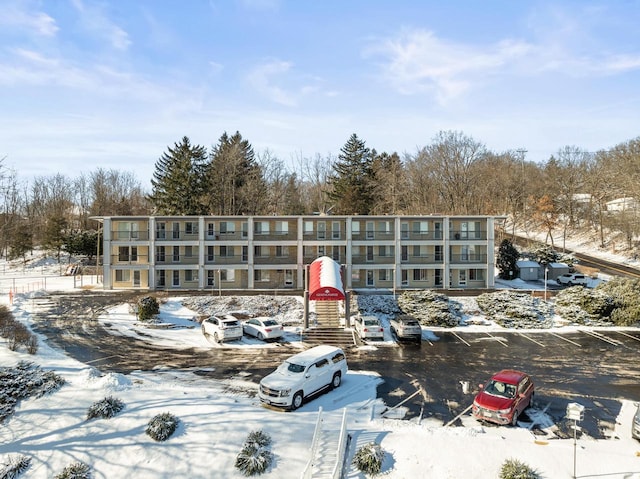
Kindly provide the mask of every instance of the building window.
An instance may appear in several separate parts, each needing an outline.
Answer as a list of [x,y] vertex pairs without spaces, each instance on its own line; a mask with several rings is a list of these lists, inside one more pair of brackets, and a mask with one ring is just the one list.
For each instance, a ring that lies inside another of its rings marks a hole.
[[435,275],[434,280],[434,284],[437,286],[442,286],[442,270],[438,269],[437,268],[434,272]]
[[173,222],[172,227],[172,239],[179,239],[180,237],[180,223],[176,222]]
[[360,233],[360,222],[358,221],[352,221],[351,226],[352,237],[353,236],[358,236]]
[[254,249],[254,255],[257,259],[258,258],[262,257],[262,247],[260,246],[255,246]]
[[207,223],[207,237],[210,238],[215,238],[215,224],[213,223]]
[[317,224],[317,239],[325,239],[326,237],[326,222],[322,221],[318,221]]
[[338,246],[333,246],[332,249],[332,259],[335,261],[339,262],[340,260],[340,247]]
[[421,251],[421,246],[419,245],[414,245],[413,248],[413,256],[416,257],[420,257],[422,256]]
[[235,224],[236,223],[232,222],[221,221],[220,224],[220,233],[223,234],[235,234]]
[[190,235],[197,235],[198,233],[198,223],[196,222],[186,222],[185,225],[185,234]]
[[435,252],[435,261],[442,261],[443,259],[443,246],[441,245],[436,245],[434,250]]
[[369,286],[374,286],[375,284],[374,278],[374,274],[373,270],[367,270],[366,273],[366,285]]
[[241,255],[242,253],[241,261],[244,262],[248,262],[248,246],[244,245],[246,246],[242,246]]
[[391,221],[381,221],[379,222],[378,223],[378,230],[381,234],[388,235],[392,233]]
[[401,239],[409,239],[409,224],[406,222],[402,222],[401,225]]
[[379,247],[379,253],[378,253],[380,257],[386,257],[387,255],[387,251],[386,246],[382,245],[380,246]]
[[378,271],[378,279],[381,281],[386,281],[390,279],[390,275],[389,270],[383,269],[379,270]]
[[254,273],[254,280],[257,282],[268,282],[269,280],[269,271],[267,270],[255,270]]
[[116,282],[129,282],[130,280],[130,273],[132,273],[128,270],[122,270],[117,269],[115,272]]
[[214,270],[207,270],[207,286],[215,286],[215,281],[216,271]]
[[235,270],[229,269],[222,269],[224,270],[220,270],[220,277],[221,281],[225,281],[229,282],[234,281],[235,277]]
[[232,253],[231,248],[233,247],[229,247],[222,245],[219,248],[219,253],[220,257],[229,257],[233,255],[229,253]]
[[403,269],[402,271],[401,269],[401,282],[403,286],[407,286],[409,284],[408,275],[408,271]]
[[269,222],[265,221],[258,221],[254,222],[254,234],[259,235],[265,235],[269,234]]
[[317,248],[317,256],[320,257],[325,256],[326,254],[325,246],[323,245],[319,245]]
[[367,262],[371,262],[374,261],[374,250],[373,246],[367,246],[366,253],[366,260]]
[[156,249],[156,261],[159,262],[164,262],[165,260],[165,247],[163,246],[157,246]]
[[279,221],[277,222],[276,223],[276,234],[285,235],[287,235],[289,230],[288,228],[289,224],[287,221]]
[[158,273],[158,286],[161,287],[165,287],[166,285],[166,274],[165,270],[159,270]]
[[189,258],[193,257],[193,247],[188,245],[186,246],[185,247],[185,251],[184,256],[187,258]]
[[166,238],[166,224],[163,222],[160,222],[156,223],[156,239],[161,239],[161,240]]
[[416,281],[427,281],[428,277],[428,270],[426,269],[414,269],[413,272],[413,280]]
[[214,246],[207,246],[207,261],[215,261],[215,250]]
[[413,233],[420,235],[427,234],[428,232],[428,222],[424,221],[414,221],[413,224]]
[[482,269],[470,269],[469,272],[469,280],[472,281],[484,281],[485,277],[484,276],[484,270]]
[[129,260],[129,247],[122,247],[122,246],[118,248],[118,261],[123,262],[128,262]]
[[408,259],[408,246],[404,245],[402,245],[401,248],[401,261],[407,261]]
[[173,246],[172,261],[175,262],[179,262],[180,260],[180,251],[179,246]]
[[172,273],[172,286],[180,286],[180,271],[178,270],[174,270]]
[[280,246],[276,246],[275,250],[276,254],[276,257],[280,257],[280,258],[289,256],[289,247],[287,246],[282,246],[278,245]]
[[341,237],[341,223],[337,221],[333,221],[332,224],[332,239],[340,239]]
[[198,271],[199,270],[196,269],[192,270],[185,270],[185,281],[187,282],[198,281]]
[[372,221],[367,221],[366,224],[366,239],[374,239],[375,235],[375,229],[374,222]]
[[312,235],[314,231],[313,222],[311,221],[304,221],[303,228],[303,233],[306,235]]

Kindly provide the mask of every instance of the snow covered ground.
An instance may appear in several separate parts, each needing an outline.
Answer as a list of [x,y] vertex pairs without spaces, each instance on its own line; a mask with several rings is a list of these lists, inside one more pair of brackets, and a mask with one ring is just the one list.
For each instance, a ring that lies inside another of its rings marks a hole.
[[[568,478],[573,476],[574,439],[547,439],[553,436],[535,436],[525,427],[485,427],[467,415],[462,417],[462,427],[446,427],[433,420],[402,420],[402,407],[396,415],[382,414],[388,406],[376,397],[376,386],[381,379],[369,371],[350,371],[340,388],[311,401],[295,412],[284,412],[262,407],[255,396],[257,385],[238,377],[225,381],[212,381],[189,373],[164,370],[126,375],[100,373],[89,364],[80,363],[41,342],[37,355],[10,351],[5,340],[0,339],[0,367],[11,367],[21,360],[31,361],[63,376],[68,382],[60,390],[40,398],[20,401],[17,411],[0,427],[0,466],[20,454],[32,457],[32,465],[20,478],[52,478],[70,463],[81,461],[91,466],[94,478],[224,478],[243,477],[234,467],[235,459],[249,432],[262,429],[272,437],[273,466],[261,477],[282,479],[299,478],[307,462],[318,412],[322,406],[327,427],[337,429],[346,407],[348,429],[352,436],[352,451],[364,443],[378,442],[386,453],[382,475],[389,478],[496,478],[504,460],[511,458],[527,463],[546,479]],[[630,430],[635,398],[625,398],[611,440],[597,440],[585,436],[577,440],[576,459],[578,477],[640,478],[640,442],[631,439]],[[137,324],[125,305],[114,308],[100,320],[110,323],[113,333],[129,335],[164,346],[264,348],[272,346],[247,338],[237,345],[214,345],[205,340],[193,319],[198,313],[183,306],[178,297],[162,303],[160,320],[175,327],[147,329]],[[0,303],[8,306],[16,318],[28,326],[33,313],[31,297],[41,289],[33,284],[11,299],[4,289],[0,290]],[[177,433],[164,442],[155,442],[144,433],[146,424],[154,415],[168,411],[181,420]],[[88,406],[109,395],[124,401],[125,409],[112,419],[85,420]],[[73,277],[47,277],[47,289],[79,290],[89,285],[74,284]],[[2,279],[29,286],[29,270],[14,272],[4,265]],[[287,327],[287,339],[295,345],[297,326]],[[351,466],[346,478],[366,477]],[[33,274],[32,279],[46,271],[42,264]],[[366,347],[388,347],[391,339],[387,337],[380,345]]]

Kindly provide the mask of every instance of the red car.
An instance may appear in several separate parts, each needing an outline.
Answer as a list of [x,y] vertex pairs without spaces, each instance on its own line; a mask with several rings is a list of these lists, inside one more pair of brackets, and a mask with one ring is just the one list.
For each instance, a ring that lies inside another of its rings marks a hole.
[[490,422],[502,425],[510,424],[515,426],[519,415],[531,404],[534,393],[534,384],[530,376],[520,371],[512,370],[502,370],[493,376],[484,386],[480,385],[480,391],[476,396],[473,403],[472,414],[477,420]]

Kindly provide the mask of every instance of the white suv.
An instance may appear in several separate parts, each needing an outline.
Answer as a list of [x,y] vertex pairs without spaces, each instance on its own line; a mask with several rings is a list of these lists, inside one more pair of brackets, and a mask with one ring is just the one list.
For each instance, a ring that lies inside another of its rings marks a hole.
[[216,343],[241,339],[243,336],[243,330],[240,321],[236,318],[232,316],[228,316],[222,317],[213,315],[203,320],[201,325],[202,331],[205,337],[212,337]]
[[299,408],[303,403],[304,399],[311,395],[327,389],[333,389],[339,387],[348,370],[346,358],[341,348],[325,345],[320,345],[299,353],[288,358],[275,371],[263,378],[260,382],[258,395],[261,401],[270,405],[288,408],[293,410]]
[[376,316],[359,316],[359,315],[354,318],[354,328],[356,332],[361,339],[378,339],[382,340],[384,337],[384,330],[380,321]]
[[587,286],[587,279],[584,274],[574,273],[567,273],[559,276],[556,280],[558,284],[571,286],[578,285]]
[[412,340],[420,343],[422,339],[422,329],[417,319],[409,315],[400,315],[390,320],[390,330],[393,336],[394,335],[400,340]]

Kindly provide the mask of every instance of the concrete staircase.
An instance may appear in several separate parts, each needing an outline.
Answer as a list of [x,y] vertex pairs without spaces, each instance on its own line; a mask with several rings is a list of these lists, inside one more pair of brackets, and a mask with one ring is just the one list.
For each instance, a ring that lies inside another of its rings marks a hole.
[[355,342],[352,331],[345,330],[340,321],[338,305],[337,301],[316,301],[315,308],[317,320],[311,327],[303,332],[302,336],[302,340],[307,343],[315,345],[318,344],[328,344],[342,347],[353,346]]

